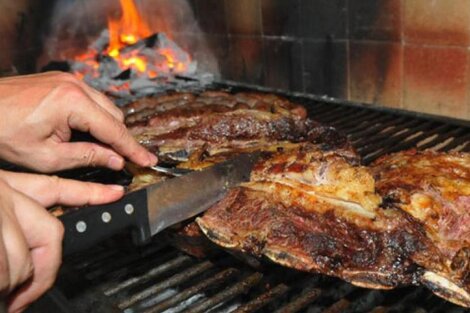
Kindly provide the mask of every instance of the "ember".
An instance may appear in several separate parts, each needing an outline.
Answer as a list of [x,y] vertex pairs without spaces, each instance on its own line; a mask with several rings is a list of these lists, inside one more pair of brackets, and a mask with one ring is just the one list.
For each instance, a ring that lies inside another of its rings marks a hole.
[[[118,18],[108,16],[108,29],[102,31],[98,37],[89,47],[87,52],[78,56],[70,63],[72,72],[92,86],[111,95],[128,98],[133,95],[142,95],[155,93],[174,85],[184,85],[187,89],[191,84],[191,80],[178,81],[178,76],[195,77],[197,68],[197,62],[192,60],[190,55],[180,47],[164,33],[152,33],[148,24],[141,16],[133,0],[120,0],[122,15]],[[212,78],[210,74],[204,74],[202,84],[210,82]],[[197,84],[201,85],[201,81],[197,80]]]

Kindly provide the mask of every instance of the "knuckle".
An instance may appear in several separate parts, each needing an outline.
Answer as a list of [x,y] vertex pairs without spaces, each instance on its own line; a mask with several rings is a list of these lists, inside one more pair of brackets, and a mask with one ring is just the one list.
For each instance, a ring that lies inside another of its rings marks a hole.
[[73,74],[65,72],[57,72],[57,74],[56,75],[58,80],[65,82],[76,83],[78,82],[78,78],[73,75]]
[[62,81],[59,86],[61,90],[68,93],[69,94],[78,93],[82,94],[82,90],[75,84],[71,82],[67,81]]
[[47,176],[49,180],[49,185],[54,187],[54,189],[59,189],[60,181],[62,179],[55,175],[49,175],[51,176]]
[[85,94],[81,87],[76,84],[72,82],[64,81],[59,84],[57,88],[58,88],[58,92],[61,97],[65,96],[69,99],[75,101],[81,100],[85,99]]
[[124,113],[121,109],[117,109],[116,112],[116,113],[118,117],[119,122],[124,122],[125,117]]
[[96,166],[97,157],[97,153],[96,149],[92,147],[86,153],[84,157],[84,163],[86,166],[90,166],[92,167]]
[[115,123],[116,127],[115,126],[116,132],[116,139],[112,144],[116,145],[121,144],[122,144],[122,141],[126,140],[128,136],[128,131],[123,124],[120,123],[116,121]]
[[48,180],[48,190],[52,190],[51,194],[53,194],[55,200],[60,201],[61,195],[60,183],[61,179],[57,176],[53,175],[51,176],[47,176]]
[[54,218],[52,223],[51,224],[51,230],[52,236],[51,236],[55,242],[60,244],[62,241],[64,234],[64,227],[62,223],[58,220],[55,218]]

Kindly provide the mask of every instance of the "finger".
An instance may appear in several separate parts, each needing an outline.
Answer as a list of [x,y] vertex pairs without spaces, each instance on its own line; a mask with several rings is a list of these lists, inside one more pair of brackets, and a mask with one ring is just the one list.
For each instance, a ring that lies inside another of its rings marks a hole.
[[[9,287],[8,291],[27,280],[33,274],[33,268],[28,244],[18,220],[15,214],[14,208],[15,202],[4,203],[2,198],[1,208],[2,230],[1,236],[6,239],[3,243],[6,257],[8,272]],[[0,188],[5,192],[11,193],[14,195],[17,193],[2,181]]]
[[61,155],[62,163],[68,168],[73,167],[94,166],[92,167],[98,166],[107,167],[114,170],[119,170],[123,169],[125,162],[123,158],[112,149],[99,144],[82,142],[68,143],[70,142],[64,142],[62,143],[53,143],[58,146],[54,150],[59,155]]
[[33,273],[33,264],[31,258],[30,251],[26,240],[15,216],[14,215],[5,217],[5,213],[3,213],[5,220],[2,236],[8,240],[4,241],[5,250],[7,255],[7,259],[9,271],[10,292],[15,287],[26,281]]
[[99,107],[89,104],[85,104],[74,108],[69,117],[68,121],[71,128],[86,132],[88,132],[97,139],[113,148],[117,152],[137,164],[145,167],[153,165],[157,162],[157,158],[136,142],[134,138],[129,133],[125,127],[124,124],[115,119],[108,113]]
[[26,240],[31,250],[31,256],[34,267],[32,278],[28,283],[20,287],[9,299],[9,310],[15,312],[25,307],[37,299],[53,285],[61,262],[63,230],[62,224],[37,203],[22,194],[18,193],[17,200],[17,205],[15,205],[15,213],[22,229],[25,235]]
[[122,197],[124,193],[124,187],[117,185],[106,185],[95,183],[77,181],[68,179],[64,179],[54,176],[19,173],[14,173],[2,171],[0,175],[11,187],[27,195],[45,207],[51,206],[55,204],[59,204],[71,206],[96,205],[115,201]]
[[[7,295],[9,288],[10,290],[10,282],[9,267],[7,253],[5,247],[4,241],[4,237],[2,234],[0,237],[0,291],[4,292],[0,293],[0,297],[2,298]],[[0,233],[3,234],[3,219],[0,219]]]

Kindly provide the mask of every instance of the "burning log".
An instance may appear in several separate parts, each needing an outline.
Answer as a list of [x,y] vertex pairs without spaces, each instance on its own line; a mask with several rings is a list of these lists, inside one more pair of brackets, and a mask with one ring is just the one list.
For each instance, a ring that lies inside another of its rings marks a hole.
[[[132,0],[121,0],[123,14],[119,20],[109,18],[108,29],[102,31],[93,43],[89,47],[87,52],[66,63],[70,66],[70,71],[93,87],[112,96],[131,100],[136,97],[159,93],[169,89],[178,89],[183,88],[187,90],[196,87],[200,88],[212,82],[212,75],[207,73],[197,73],[197,62],[193,60],[190,55],[164,33],[152,33],[148,25],[140,16],[135,5]],[[181,76],[196,78],[194,79],[180,79]]]

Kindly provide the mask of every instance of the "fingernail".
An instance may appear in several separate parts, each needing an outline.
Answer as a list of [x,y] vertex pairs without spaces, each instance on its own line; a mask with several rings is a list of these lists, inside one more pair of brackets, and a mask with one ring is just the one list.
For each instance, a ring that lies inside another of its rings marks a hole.
[[115,156],[111,156],[108,161],[108,167],[115,170],[121,170],[124,165],[124,161],[122,158]]
[[151,153],[147,154],[149,155],[149,164],[150,162],[149,166],[151,166],[155,165],[158,161],[158,160],[157,156]]
[[110,188],[116,191],[120,191],[120,192],[124,191],[124,187],[120,185],[108,185],[109,187]]

